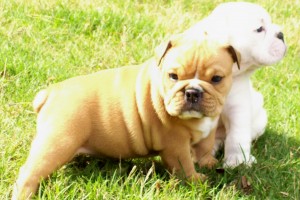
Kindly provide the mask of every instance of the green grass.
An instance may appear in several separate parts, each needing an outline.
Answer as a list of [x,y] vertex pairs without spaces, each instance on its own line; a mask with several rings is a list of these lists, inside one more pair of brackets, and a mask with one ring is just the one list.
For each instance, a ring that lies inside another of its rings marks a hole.
[[[19,168],[25,161],[35,130],[35,115],[32,111],[31,102],[36,93],[47,85],[74,76],[94,72],[102,69],[141,63],[152,56],[155,46],[172,34],[181,32],[208,14],[221,1],[215,0],[180,0],[176,1],[166,0],[130,0],[114,0],[68,1],[0,0],[0,158],[0,199],[8,199]],[[289,46],[288,55],[279,64],[258,70],[253,77],[254,86],[265,96],[265,106],[268,111],[269,123],[266,132],[253,146],[253,153],[259,161],[251,169],[241,166],[235,169],[218,170],[198,169],[209,176],[209,182],[201,184],[186,184],[169,175],[160,164],[150,159],[136,159],[129,161],[116,162],[88,157],[79,157],[56,172],[46,181],[42,182],[38,195],[40,199],[300,199],[300,100],[300,42],[299,38],[300,22],[300,2],[295,0],[280,1],[272,0],[268,1],[258,0],[253,2],[259,3],[269,11],[274,21],[284,27],[285,38]],[[241,182],[247,178],[248,186]]]

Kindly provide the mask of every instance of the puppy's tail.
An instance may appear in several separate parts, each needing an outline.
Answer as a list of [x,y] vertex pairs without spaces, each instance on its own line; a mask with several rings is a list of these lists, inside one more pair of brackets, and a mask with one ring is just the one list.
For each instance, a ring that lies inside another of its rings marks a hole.
[[45,103],[48,97],[48,91],[44,89],[45,90],[41,90],[36,96],[33,102],[33,107],[35,112],[38,113],[41,109]]

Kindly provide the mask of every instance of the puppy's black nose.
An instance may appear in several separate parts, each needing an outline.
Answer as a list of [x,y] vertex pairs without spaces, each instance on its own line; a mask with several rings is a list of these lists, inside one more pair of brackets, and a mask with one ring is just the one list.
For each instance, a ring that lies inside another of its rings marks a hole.
[[277,35],[277,38],[283,41],[284,43],[284,34],[281,32],[280,31]]
[[192,103],[198,103],[200,100],[202,96],[202,92],[197,89],[193,89],[194,88],[190,89],[187,89],[185,92],[185,97],[187,102]]

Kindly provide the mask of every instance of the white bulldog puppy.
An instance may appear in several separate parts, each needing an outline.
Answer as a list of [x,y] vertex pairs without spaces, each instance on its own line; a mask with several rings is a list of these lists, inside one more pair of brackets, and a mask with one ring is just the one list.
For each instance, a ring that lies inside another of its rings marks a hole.
[[215,8],[210,15],[186,31],[188,38],[193,32],[193,37],[197,37],[199,32],[205,30],[211,37],[215,37],[220,41],[228,43],[234,47],[241,55],[240,69],[238,69],[234,63],[233,70],[233,84],[219,122],[219,126],[216,135],[215,147],[212,153],[214,154],[220,147],[224,143],[225,152],[224,157],[224,167],[235,167],[243,163],[249,166],[256,161],[255,157],[251,155],[251,142],[263,134],[267,124],[267,115],[263,105],[263,96],[253,88],[250,78],[254,71],[262,66],[274,64],[282,59],[286,52],[286,47],[283,34],[278,25],[272,23],[271,18],[267,11],[259,5],[243,2],[232,2],[230,3],[224,3]]

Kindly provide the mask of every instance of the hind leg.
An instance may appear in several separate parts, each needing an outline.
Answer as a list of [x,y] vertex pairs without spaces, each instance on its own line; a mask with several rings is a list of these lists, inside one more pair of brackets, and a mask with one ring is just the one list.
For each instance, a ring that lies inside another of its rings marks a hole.
[[42,126],[38,127],[38,133],[36,137],[32,143],[30,152],[25,164],[21,167],[18,178],[14,186],[14,189],[12,199],[27,199],[35,193],[41,180],[49,176],[52,172],[60,167],[64,164],[71,160],[74,156],[76,152],[82,145],[85,140],[84,135],[77,131],[74,132],[74,126],[70,126],[69,129],[66,124],[61,123],[62,126],[56,125],[60,123],[59,122],[50,127],[48,123],[47,126]]

